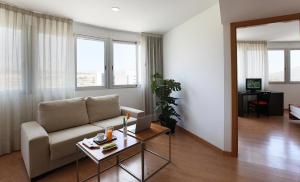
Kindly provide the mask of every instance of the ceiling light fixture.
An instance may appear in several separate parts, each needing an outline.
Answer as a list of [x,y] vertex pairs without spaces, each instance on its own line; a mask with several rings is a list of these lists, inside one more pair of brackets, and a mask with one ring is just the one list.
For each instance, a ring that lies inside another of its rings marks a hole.
[[112,7],[112,11],[116,12],[120,11],[120,8],[118,7]]

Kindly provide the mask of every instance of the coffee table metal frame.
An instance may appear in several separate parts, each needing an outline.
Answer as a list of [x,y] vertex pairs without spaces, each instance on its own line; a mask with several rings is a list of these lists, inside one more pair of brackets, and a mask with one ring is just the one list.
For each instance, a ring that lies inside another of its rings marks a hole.
[[[171,133],[169,129],[164,132],[157,135],[155,135],[151,137],[143,139],[138,137],[135,137],[133,133],[128,132],[128,135],[137,139],[140,140],[141,148],[141,166],[142,172],[141,179],[140,179],[134,174],[128,170],[126,171],[129,173],[137,179],[142,182],[146,181],[165,167],[170,163],[171,163]],[[168,158],[165,157],[157,153],[146,148],[146,143],[151,140],[162,135],[168,134],[169,136],[168,153]],[[144,161],[144,155],[145,151],[150,153],[160,158],[165,161],[167,162],[159,168],[157,169],[151,174],[147,177],[145,179]],[[126,170],[125,168],[126,167],[121,164],[120,163],[120,167]],[[120,132],[123,132],[123,129],[119,129]]]
[[[141,181],[143,182],[147,180],[157,173],[162,169],[168,165],[170,162],[171,164],[171,134],[167,134],[169,135],[169,151],[168,158],[165,157],[157,153],[146,148],[146,142],[152,139],[152,138],[148,140],[142,141],[141,142],[141,152],[142,158],[141,156],[142,164],[142,177]],[[166,163],[159,168],[157,169],[151,174],[146,178],[145,179],[144,168],[144,153],[145,151],[150,153],[166,161]],[[158,137],[165,134],[166,133],[162,133],[162,134],[155,136]]]

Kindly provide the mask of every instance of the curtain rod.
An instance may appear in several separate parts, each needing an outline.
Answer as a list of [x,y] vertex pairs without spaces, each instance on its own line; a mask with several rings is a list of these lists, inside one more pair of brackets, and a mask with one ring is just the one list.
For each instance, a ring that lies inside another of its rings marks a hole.
[[161,37],[159,38],[163,37],[163,34],[156,34],[143,32],[142,31],[141,35],[148,36],[157,37]]
[[53,19],[61,21],[69,22],[73,22],[73,20],[69,18],[55,16],[47,14],[36,12],[22,8],[17,7],[17,6],[6,3],[2,1],[0,1],[0,8],[2,8],[4,9],[13,11],[22,13],[33,16],[49,19]]

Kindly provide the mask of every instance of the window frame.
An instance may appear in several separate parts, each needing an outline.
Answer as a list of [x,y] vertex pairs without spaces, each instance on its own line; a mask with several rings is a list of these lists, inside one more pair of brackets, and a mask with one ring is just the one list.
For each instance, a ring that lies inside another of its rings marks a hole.
[[[123,88],[137,88],[138,86],[139,78],[138,69],[139,51],[139,43],[134,41],[128,41],[112,39],[111,42],[110,46],[111,46],[110,50],[111,50],[110,54],[111,56],[110,66],[111,70],[110,75],[110,88],[114,89]],[[137,80],[136,84],[119,85],[115,85],[114,82],[114,58],[113,54],[114,54],[113,46],[114,42],[124,44],[131,44],[136,46],[136,80]]]
[[[75,89],[79,91],[84,90],[101,90],[107,88],[109,82],[108,82],[107,78],[108,73],[107,68],[108,62],[107,64],[108,58],[107,60],[108,54],[108,50],[107,48],[108,40],[104,38],[100,37],[91,36],[78,34],[75,34],[75,39],[74,43],[75,49],[74,48],[75,60]],[[78,87],[77,84],[77,40],[78,38],[81,39],[87,40],[102,41],[104,42],[104,72],[105,78],[104,85],[102,86],[90,86]]]
[[[139,47],[140,43],[137,41],[120,40],[102,37],[78,34],[74,34],[74,44],[75,72],[75,87],[76,91],[93,90],[117,89],[128,88],[138,88],[139,86],[139,59],[140,51]],[[104,64],[105,62],[104,69],[105,81],[104,86],[92,86],[78,87],[77,84],[77,40],[78,38],[88,40],[104,41]],[[137,82],[136,84],[122,85],[114,85],[113,81],[113,65],[114,67],[113,58],[113,43],[116,42],[130,44],[135,44],[136,46],[136,66]]]
[[[284,81],[281,82],[269,81],[269,84],[300,84],[300,81],[292,81],[290,80],[291,76],[291,72],[290,61],[291,63],[290,54],[291,50],[299,50],[300,52],[300,48],[268,48],[268,51],[277,50],[283,50],[284,52]],[[268,60],[268,67],[269,65],[269,58]]]

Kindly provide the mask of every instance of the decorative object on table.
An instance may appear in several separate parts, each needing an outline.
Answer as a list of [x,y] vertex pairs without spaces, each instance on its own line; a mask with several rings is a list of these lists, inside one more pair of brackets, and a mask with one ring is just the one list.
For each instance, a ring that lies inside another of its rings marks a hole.
[[98,140],[97,137],[94,137],[93,140],[96,144],[101,145],[111,142],[117,139],[116,136],[113,135],[111,140],[107,140],[109,139],[105,136],[106,139],[101,141]]
[[106,135],[103,133],[98,133],[96,136],[97,140],[99,141],[103,141],[107,139]]
[[87,139],[85,138],[82,142],[84,146],[88,147],[90,149],[98,149],[101,147],[92,141],[94,140]]
[[171,94],[174,91],[180,91],[181,89],[181,83],[174,81],[176,80],[170,79],[163,79],[163,75],[157,73],[153,75],[151,86],[152,92],[157,96],[159,100],[157,101],[155,111],[160,111],[159,120],[163,126],[170,128],[172,134],[173,133],[175,132],[175,127],[177,122],[176,118],[181,121],[181,116],[177,113],[174,107],[178,105],[176,102],[179,98],[172,97]]
[[107,127],[105,131],[105,134],[107,138],[107,140],[112,140],[113,136],[113,127],[111,126],[109,127]]
[[117,144],[115,143],[109,143],[107,144],[106,144],[103,146],[103,150],[101,151],[105,152],[109,151],[113,149],[116,149],[117,148]]
[[126,116],[123,117],[123,130],[124,140],[127,140],[127,123],[130,118],[130,113],[127,113]]
[[107,138],[105,134],[103,133],[98,133],[93,139],[94,142],[98,144],[100,144],[105,141],[107,140]]

